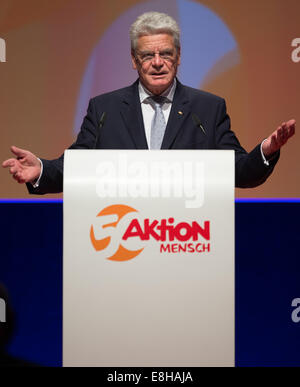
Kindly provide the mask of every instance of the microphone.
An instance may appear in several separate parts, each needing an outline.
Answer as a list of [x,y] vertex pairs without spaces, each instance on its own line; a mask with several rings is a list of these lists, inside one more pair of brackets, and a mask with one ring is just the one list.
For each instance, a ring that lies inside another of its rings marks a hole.
[[197,115],[193,113],[192,116],[192,118],[194,122],[196,125],[197,126],[201,129],[204,134],[206,135],[205,129],[204,129],[203,125],[202,125],[200,120],[198,116]]
[[106,117],[106,112],[103,112],[100,118],[100,119],[97,132],[95,140],[94,147],[93,149],[96,149],[96,147],[100,134],[102,126],[103,127]]

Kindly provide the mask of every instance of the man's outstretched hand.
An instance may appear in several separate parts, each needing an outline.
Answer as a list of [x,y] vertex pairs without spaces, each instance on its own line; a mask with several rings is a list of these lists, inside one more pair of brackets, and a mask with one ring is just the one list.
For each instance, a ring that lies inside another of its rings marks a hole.
[[289,120],[288,122],[284,122],[263,142],[262,147],[263,152],[266,157],[270,156],[280,149],[288,140],[291,137],[295,134],[295,129],[296,121],[294,120]]
[[15,147],[17,146],[12,146],[11,149],[12,153],[16,156],[16,158],[12,158],[4,161],[1,165],[5,168],[9,168],[9,171],[17,182],[21,184],[22,183],[33,182],[39,178],[41,170],[41,164],[39,160],[35,155],[28,151]]

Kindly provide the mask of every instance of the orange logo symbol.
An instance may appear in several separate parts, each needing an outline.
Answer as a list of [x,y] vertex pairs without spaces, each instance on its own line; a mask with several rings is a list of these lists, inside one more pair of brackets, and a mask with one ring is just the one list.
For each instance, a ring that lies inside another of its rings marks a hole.
[[[124,205],[112,205],[103,209],[96,217],[103,217],[112,216],[117,217],[117,220],[112,222],[108,223],[102,225],[102,230],[105,231],[116,229],[119,223],[124,216],[128,214],[134,212],[138,212],[134,208]],[[126,261],[134,258],[143,251],[144,248],[137,250],[129,250],[127,249],[119,243],[119,245],[115,253],[106,258],[113,261]],[[108,248],[112,241],[112,235],[110,235],[100,239],[96,239],[93,224],[90,230],[90,235],[91,241],[96,251],[102,251]]]

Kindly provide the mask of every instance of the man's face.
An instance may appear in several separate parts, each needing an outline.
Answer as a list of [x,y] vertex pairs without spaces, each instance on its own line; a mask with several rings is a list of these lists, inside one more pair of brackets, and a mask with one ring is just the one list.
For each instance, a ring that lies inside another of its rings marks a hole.
[[177,73],[177,67],[180,63],[180,52],[177,52],[172,35],[163,33],[161,34],[141,36],[138,40],[135,53],[132,53],[132,58],[133,68],[137,70],[139,75],[140,80],[145,87],[151,92],[156,95],[163,93],[172,83]]

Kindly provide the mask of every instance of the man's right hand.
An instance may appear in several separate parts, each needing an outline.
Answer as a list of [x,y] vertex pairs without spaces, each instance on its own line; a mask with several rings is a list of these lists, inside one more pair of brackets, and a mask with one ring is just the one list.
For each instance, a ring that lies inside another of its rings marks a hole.
[[12,146],[11,149],[12,153],[16,156],[16,158],[12,158],[4,161],[1,165],[5,168],[9,168],[9,171],[17,182],[21,184],[24,183],[32,182],[36,181],[39,177],[41,172],[41,164],[39,160],[35,155],[28,151],[15,147],[17,146]]

